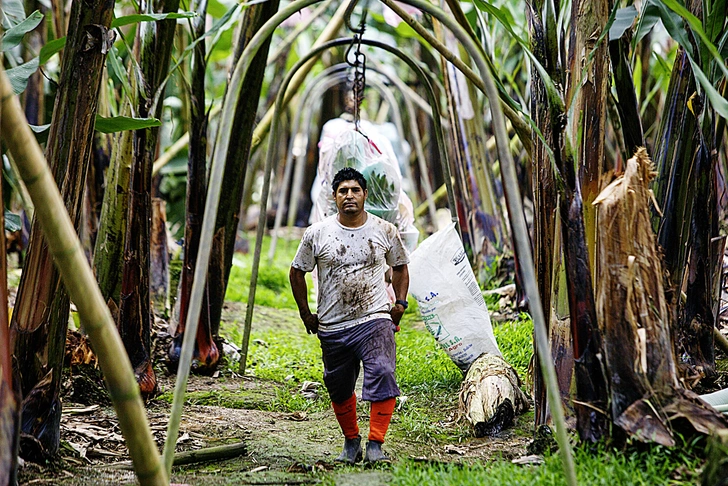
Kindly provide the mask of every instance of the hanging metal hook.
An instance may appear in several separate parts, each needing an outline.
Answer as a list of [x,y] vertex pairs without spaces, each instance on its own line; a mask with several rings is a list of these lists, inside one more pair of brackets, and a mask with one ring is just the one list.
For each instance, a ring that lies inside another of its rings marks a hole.
[[362,35],[365,29],[365,23],[367,11],[367,5],[368,1],[366,2],[362,11],[360,23],[359,27],[355,28],[351,23],[351,17],[355,8],[359,1],[360,0],[351,0],[345,11],[344,17],[345,23],[347,27],[352,33]]
[[354,121],[355,129],[361,133],[360,129],[360,108],[364,98],[364,93],[366,86],[366,55],[361,51],[362,35],[357,33],[354,36],[351,43],[348,47],[345,54],[345,61],[352,69],[352,83],[353,109]]
[[[365,31],[368,0],[365,0],[361,15],[360,24],[358,28],[353,27],[351,23],[351,16],[359,0],[351,0],[346,9],[344,17],[347,28],[354,33],[353,39],[351,44],[347,50],[345,56],[346,61],[353,69],[353,80],[352,87],[354,107],[354,120],[355,130],[363,134],[360,129],[360,109],[364,96],[364,92],[366,85],[365,75],[366,67],[366,57],[361,50],[361,46],[363,35]],[[356,46],[353,62],[350,58],[351,51]]]

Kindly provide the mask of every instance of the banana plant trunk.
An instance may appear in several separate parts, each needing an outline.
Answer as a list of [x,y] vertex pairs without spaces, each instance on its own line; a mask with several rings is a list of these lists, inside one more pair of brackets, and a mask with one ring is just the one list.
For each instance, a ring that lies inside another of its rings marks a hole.
[[167,237],[166,220],[166,203],[164,199],[157,197],[153,197],[152,202],[152,226],[150,242],[151,269],[150,272],[150,296],[154,313],[160,316],[166,316],[168,308],[169,294],[169,253]]
[[[180,356],[192,288],[194,271],[199,247],[207,190],[206,164],[208,119],[205,110],[205,72],[206,68],[205,51],[205,41],[202,40],[195,46],[191,70],[190,133],[186,195],[186,219],[184,245],[184,262],[180,279],[180,301],[178,321],[174,338],[168,353],[172,368],[176,369]],[[212,332],[210,319],[209,288],[204,293],[198,327],[193,365],[199,371],[214,370],[220,357],[220,350],[214,340],[217,334]],[[203,0],[198,6],[198,16],[193,25],[195,38],[200,38],[204,33],[204,24],[207,2]]]
[[[224,298],[231,267],[242,199],[243,195],[242,190],[248,165],[257,110],[270,43],[270,38],[264,44],[252,62],[242,86],[238,104],[235,108],[235,120],[231,133],[223,135],[230,137],[229,148],[226,157],[222,193],[227,196],[221,199],[217,214],[213,244],[208,273],[210,333],[215,337],[218,332]],[[262,25],[278,11],[279,0],[271,0],[266,2],[253,5],[247,9],[236,45],[233,66],[250,40]]]
[[[133,148],[133,131],[126,130],[104,139],[103,146],[108,146],[108,169],[101,173],[104,190],[99,209],[98,225],[94,241],[93,266],[99,287],[103,296],[116,319],[118,315],[121,282],[124,241],[126,230],[129,193],[129,186]],[[131,116],[131,102],[125,99],[118,113],[123,116]],[[136,89],[136,77],[127,72],[133,93]],[[100,97],[101,101],[113,95],[107,88],[105,95]],[[105,109],[108,105],[102,104],[99,109]],[[101,148],[97,153],[107,152]]]
[[[717,183],[715,175],[718,164],[718,144],[715,136],[723,137],[723,130],[716,132],[716,128],[724,128],[723,122],[717,125],[714,106],[704,92],[700,98],[694,95],[690,106],[697,112],[700,122],[695,134],[683,134],[697,139],[697,148],[694,157],[694,169],[691,173],[695,189],[693,207],[690,220],[689,247],[685,284],[686,299],[677,322],[677,351],[681,357],[682,373],[684,380],[691,385],[703,379],[713,380],[717,377],[714,346],[714,334],[720,295],[715,289],[715,281],[722,273],[722,258],[714,252],[723,246],[719,232]],[[713,42],[717,42],[725,34],[726,5],[701,2],[694,0],[687,5],[696,16],[705,15],[704,21]],[[703,58],[703,68],[707,73],[713,61]],[[725,95],[725,79],[723,79],[723,94]]]
[[[607,383],[602,358],[602,342],[597,323],[592,271],[597,268],[596,249],[600,243],[597,238],[598,221],[596,208],[592,204],[602,189],[602,174],[606,172],[605,142],[606,104],[609,75],[608,45],[606,39],[600,41],[595,33],[604,31],[611,10],[608,0],[578,0],[571,3],[571,28],[569,46],[569,74],[567,79],[566,112],[575,114],[571,124],[570,140],[564,140],[559,168],[565,184],[560,201],[565,269],[566,268],[574,362],[575,390],[574,404],[580,438],[585,441],[595,442],[608,433],[609,424]],[[574,149],[573,158],[569,147]]]
[[678,320],[677,337],[677,350],[684,359],[680,360],[686,367],[685,374],[689,384],[705,378],[712,381],[716,376],[714,333],[716,315],[714,309],[715,294],[714,289],[715,272],[722,271],[722,265],[716,265],[717,258],[713,253],[713,238],[718,237],[717,198],[717,190],[715,178],[715,170],[717,154],[709,148],[716,145],[710,141],[714,138],[710,132],[710,140],[701,139],[695,159],[696,192],[690,227],[690,253],[688,259],[685,305]]
[[566,111],[575,113],[575,118],[571,124],[571,138],[583,201],[584,226],[587,248],[589,253],[592,272],[596,272],[595,257],[597,245],[597,226],[596,209],[592,203],[603,187],[602,176],[605,172],[607,161],[605,153],[606,102],[610,78],[608,45],[606,39],[597,44],[599,38],[596,33],[601,33],[606,26],[610,11],[609,0],[579,0],[571,3],[571,27],[569,46],[569,67],[565,100],[571,100],[573,104],[567,102]]
[[[13,386],[12,360],[9,335],[7,273],[7,260],[5,251],[0,251],[0,485],[4,486],[17,484],[18,448],[20,417],[20,400]],[[0,248],[4,249],[6,244],[2,184],[0,184],[0,230]]]
[[574,409],[577,420],[577,429],[582,441],[596,442],[608,433],[609,423],[607,385],[602,358],[602,342],[597,322],[596,308],[586,241],[584,217],[580,187],[573,169],[574,165],[572,160],[566,158],[560,170],[565,176],[566,186],[560,199],[560,209],[562,236],[569,304],[574,374],[576,385],[575,392]]
[[[534,120],[544,139],[534,137],[535,156],[532,173],[535,213],[535,261],[541,296],[549,316],[551,343],[562,397],[569,398],[572,375],[575,379],[574,411],[581,440],[595,441],[608,432],[607,391],[603,368],[600,361],[601,343],[597,322],[591,271],[593,267],[596,232],[596,214],[590,203],[595,199],[599,190],[604,160],[604,140],[606,84],[608,69],[605,45],[595,45],[594,32],[602,32],[608,16],[607,2],[574,1],[571,5],[572,24],[570,34],[567,80],[558,61],[560,51],[555,13],[544,1],[530,4],[528,14],[533,51],[554,83],[556,89],[550,92],[538,76],[532,84]],[[536,424],[543,424],[549,419],[542,379],[538,375],[535,380]],[[568,292],[569,319],[559,317],[563,296]],[[564,121],[568,113],[575,113],[568,133]],[[554,164],[562,182],[557,198]],[[565,83],[568,89],[565,96],[559,90]],[[554,245],[561,246],[563,260],[559,260],[560,255]],[[558,204],[560,220],[556,219],[555,210]],[[586,57],[590,53],[594,56],[589,62]],[[557,225],[561,231],[560,235],[555,234]]]
[[684,51],[680,49],[676,55],[659,130],[655,138],[655,160],[657,175],[653,187],[658,208],[662,214],[653,213],[653,227],[657,233],[658,241],[663,250],[665,266],[669,276],[668,300],[672,323],[677,320],[680,297],[680,286],[683,281],[684,270],[687,260],[687,248],[686,239],[689,232],[695,189],[694,174],[694,158],[698,148],[698,140],[695,135],[698,129],[698,120],[689,107],[688,100],[696,88],[690,63]]
[[[666,107],[656,140],[657,178],[653,188],[661,214],[653,214],[653,225],[657,228],[658,240],[664,252],[664,258],[669,280],[668,300],[671,322],[675,322],[675,338],[681,373],[690,385],[694,385],[704,376],[713,377],[715,373],[713,345],[712,275],[714,266],[710,261],[710,236],[717,236],[715,207],[716,202],[711,151],[700,132],[699,121],[688,100],[696,88],[690,64],[685,52],[681,48],[676,56],[666,99]],[[685,305],[682,304],[683,283],[687,280]]]
[[[100,289],[114,315],[118,315],[119,302],[123,267],[123,252],[127,223],[126,219],[129,201],[129,185],[131,174],[131,165],[133,149],[133,131],[123,131],[115,137],[111,160],[107,171],[106,184],[107,189],[104,193],[103,201],[95,243],[93,266]],[[121,114],[129,115],[129,106]]]
[[[568,334],[568,323],[558,319],[555,307],[558,299],[552,299],[554,292],[559,288],[559,281],[556,275],[555,253],[559,253],[560,241],[556,232],[556,218],[557,192],[553,165],[548,152],[549,147],[554,147],[554,133],[551,120],[557,117],[551,112],[557,108],[550,103],[543,81],[534,69],[531,79],[531,112],[535,124],[543,136],[543,141],[534,133],[533,138],[533,158],[531,164],[531,182],[534,206],[533,242],[534,250],[534,262],[539,292],[549,328],[553,356],[562,356],[567,353],[568,343],[556,343],[553,337]],[[527,15],[531,47],[533,53],[554,80],[560,79],[560,72],[558,63],[559,55],[549,37],[553,35],[555,20],[548,16],[544,17],[544,3],[538,0],[527,4]],[[534,374],[535,420],[536,426],[546,424],[549,419],[545,384],[540,369],[536,365]],[[571,377],[569,373],[566,378],[559,380],[562,397],[569,390]],[[538,362],[537,351],[534,347],[534,359]],[[563,372],[558,372],[559,377],[565,376]]]
[[[151,358],[151,326],[153,317],[150,305],[150,251],[152,224],[152,170],[158,142],[159,128],[153,127],[134,131],[132,144],[133,152],[130,176],[130,192],[123,258],[124,262],[121,284],[118,328],[136,375],[142,394],[147,397],[155,393],[157,386]],[[144,22],[139,26],[140,44],[140,63],[143,81],[138,87],[137,110],[138,116],[160,118],[162,107],[161,97],[158,93],[167,74],[176,24],[176,20],[163,20],[154,22]],[[180,0],[165,0],[159,4],[157,13],[177,12]],[[152,6],[142,2],[142,11],[153,11]]]
[[[11,325],[11,345],[14,351],[23,397],[23,433],[31,435],[39,441],[45,453],[53,455],[58,451],[61,408],[59,394],[70,302],[38,224],[34,221],[31,233],[27,260],[21,279]],[[100,0],[93,3],[74,1],[71,8],[66,46],[64,51],[59,86],[55,102],[46,155],[60,189],[69,214],[78,230],[82,200],[87,172],[93,146],[92,141],[95,117],[105,55],[112,39],[109,29],[113,13],[114,1]]]

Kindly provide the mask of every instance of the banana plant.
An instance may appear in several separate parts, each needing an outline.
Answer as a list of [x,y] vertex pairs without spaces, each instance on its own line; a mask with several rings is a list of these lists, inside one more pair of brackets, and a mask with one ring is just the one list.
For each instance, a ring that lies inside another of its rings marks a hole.
[[[151,358],[151,323],[153,318],[150,306],[150,242],[152,211],[151,191],[152,181],[152,168],[155,157],[159,131],[157,126],[133,131],[133,146],[126,230],[124,241],[124,262],[121,283],[118,327],[136,374],[142,393],[148,396],[156,392],[156,381]],[[142,23],[138,31],[140,44],[138,60],[142,79],[137,86],[138,94],[135,110],[140,117],[160,118],[162,107],[158,94],[168,73],[168,66],[172,51],[172,41],[176,25],[174,20],[168,18],[160,21]],[[179,0],[166,0],[160,4],[142,3],[140,7],[143,13],[149,15],[175,13],[179,7]]]
[[[70,10],[68,35],[50,42],[43,47],[38,56],[25,64],[42,65],[63,48],[63,57],[54,112],[50,127],[37,127],[37,132],[45,129],[49,132],[46,150],[68,208],[78,226],[80,222],[81,204],[92,146],[94,130],[107,133],[159,125],[158,120],[123,117],[99,117],[96,113],[103,64],[113,41],[113,4],[99,2],[92,8],[82,8],[78,3]],[[46,453],[54,454],[58,447],[58,428],[61,408],[58,399],[66,330],[69,312],[69,302],[42,236],[34,225],[11,328],[13,346],[23,379],[19,386],[24,395],[24,432],[37,437]],[[37,22],[36,15],[31,15],[6,33],[7,48],[22,42],[23,37]],[[31,76],[29,71],[15,72],[13,88],[16,93],[24,88],[25,80],[20,74]],[[90,24],[95,26],[87,36],[85,27]],[[129,20],[121,18],[115,21],[118,26]],[[37,302],[47,302],[47,306],[39,306]]]
[[[186,216],[184,248],[184,262],[180,278],[179,313],[175,335],[169,353],[171,363],[176,366],[178,362],[183,339],[195,266],[199,244],[207,182],[206,172],[207,138],[208,119],[205,110],[205,71],[207,66],[204,37],[204,20],[208,3],[204,0],[197,4],[198,17],[192,24],[193,40],[200,40],[195,47],[192,58],[190,91],[190,140],[188,156],[187,191],[185,200]],[[217,336],[217,329],[213,330],[210,324],[208,293],[206,290],[202,306],[204,310],[200,315],[200,321],[196,338],[196,358],[197,368],[201,370],[214,370],[221,352],[212,338]]]
[[[241,162],[248,159],[258,102],[260,96],[268,49],[271,43],[268,43],[261,54],[256,59],[256,68],[253,75],[246,78],[243,90],[245,94],[235,106],[236,114],[235,121],[230,130],[237,135],[230,137],[230,144],[226,155],[225,184],[223,190],[229,197],[222,199],[218,214],[213,243],[213,258],[211,258],[207,276],[207,305],[200,320],[197,336],[196,355],[197,368],[201,371],[211,371],[216,367],[220,353],[213,339],[217,337],[227,283],[232,262],[232,257],[237,230],[243,183],[247,169],[247,163]],[[278,1],[251,4],[245,11],[235,48],[234,60],[238,57],[248,42],[262,25],[278,11]],[[180,328],[169,352],[170,359],[175,367],[178,361],[186,327],[189,298],[192,286],[192,273],[194,268],[191,264],[183,273],[183,286],[181,298]],[[199,199],[197,209],[201,210],[203,202]]]
[[665,261],[670,283],[669,298],[670,315],[675,321],[675,339],[681,372],[687,383],[694,384],[704,378],[714,378],[715,372],[713,330],[717,320],[716,309],[717,295],[715,282],[721,270],[723,238],[718,235],[718,204],[716,182],[719,142],[725,134],[716,131],[720,120],[728,118],[728,102],[715,87],[725,82],[728,71],[719,52],[726,47],[726,2],[695,1],[684,6],[674,1],[645,3],[636,34],[637,39],[642,38],[657,19],[661,20],[669,34],[679,45],[666,98],[664,114],[655,138],[655,161],[658,171],[654,186],[657,207],[653,215],[653,223],[665,255]]
[[[13,386],[13,380],[12,359],[10,347],[8,309],[7,268],[7,257],[5,251],[0,251],[0,433],[0,485],[9,485],[17,483],[18,449],[18,443],[20,428],[20,398]],[[5,248],[6,240],[4,231],[0,231],[0,248]],[[6,227],[4,214],[0,213],[0,228]],[[3,205],[2,190],[2,184],[0,184],[0,205]]]
[[[34,223],[32,228],[26,262],[19,286],[15,309],[11,322],[11,339],[21,378],[20,389],[23,395],[23,432],[36,438],[47,453],[53,456],[58,450],[61,407],[59,394],[70,302],[39,227]],[[84,184],[91,153],[94,124],[103,63],[108,46],[112,41],[109,30],[113,12],[113,2],[100,1],[83,9],[80,2],[73,2],[69,18],[69,29],[61,69],[61,74],[46,151],[46,155],[63,196],[68,211],[78,229]],[[94,30],[85,28],[90,24],[95,25]]]
[[[609,271],[595,256],[611,235],[595,231],[607,222],[597,220],[595,209],[581,201],[592,201],[621,165],[605,161],[607,79],[614,76],[616,106],[623,130],[622,164],[638,147],[650,142],[654,127],[641,124],[640,92],[648,102],[659,103],[661,98],[654,88],[645,93],[640,82],[632,78],[638,45],[659,19],[681,47],[675,62],[656,144],[659,177],[654,189],[661,213],[654,218],[672,284],[667,290],[673,311],[669,315],[678,333],[676,340],[681,351],[683,370],[693,366],[688,383],[700,376],[709,376],[715,304],[716,261],[723,243],[716,232],[715,164],[716,114],[721,115],[727,103],[717,90],[727,71],[718,54],[725,44],[725,2],[693,4],[686,9],[676,2],[646,2],[640,14],[632,7],[610,9],[600,2],[571,2],[568,42],[561,33],[559,20],[565,13],[550,2],[535,1],[529,4],[531,51],[525,50],[535,68],[532,83],[532,112],[536,158],[533,165],[534,183],[536,259],[542,297],[554,311],[558,306],[563,281],[568,289],[576,384],[576,411],[580,436],[592,440],[607,432],[605,419],[610,419],[628,431],[631,425],[615,409],[607,410],[607,393],[614,395],[614,357],[602,352],[603,346],[615,352],[626,335],[601,335],[594,297],[604,279],[593,277]],[[475,4],[506,26],[509,22],[503,10],[480,0]],[[536,379],[537,420],[546,420],[545,406],[539,405],[542,389]],[[661,328],[659,337],[651,337],[649,342],[671,343],[670,328]],[[683,395],[679,391],[662,395],[662,403],[681,403]],[[651,373],[663,376],[661,390],[672,375],[656,364]],[[607,38],[611,40],[612,74],[607,69]],[[561,250],[567,279],[557,276]],[[551,326],[561,325],[557,312],[552,312]],[[562,395],[568,396],[569,380],[562,381]],[[596,412],[579,415],[583,403]],[[685,337],[689,327],[704,329]],[[701,21],[689,12],[704,12]],[[667,198],[670,189],[680,197]],[[619,309],[620,301],[609,304]],[[637,29],[632,25],[639,14]],[[686,160],[680,165],[672,160]]]

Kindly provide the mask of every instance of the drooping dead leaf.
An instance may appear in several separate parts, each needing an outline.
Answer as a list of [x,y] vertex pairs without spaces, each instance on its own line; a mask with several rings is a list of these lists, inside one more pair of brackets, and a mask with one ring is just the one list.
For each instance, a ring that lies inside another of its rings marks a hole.
[[66,349],[66,360],[71,366],[86,365],[93,364],[91,365],[97,366],[97,358],[90,346],[90,343],[86,335],[84,335],[77,331],[73,331],[69,330],[67,334]]
[[620,427],[631,436],[643,442],[653,442],[661,445],[670,447],[675,445],[675,441],[671,430],[661,416],[660,412],[656,409],[650,401],[645,399],[639,399],[628,407],[622,414],[615,418],[614,423]]
[[651,195],[648,184],[655,174],[645,148],[641,148],[627,162],[624,174],[604,189],[594,202],[598,209],[598,222],[600,230],[598,249],[596,302],[598,319],[603,334],[607,373],[610,379],[611,411],[614,422],[630,435],[642,441],[670,445],[674,444],[671,422],[677,419],[687,419],[695,432],[701,433],[725,426],[725,420],[716,411],[689,399],[678,380],[670,327],[670,320],[663,285],[663,272],[656,237],[652,229],[650,214]]

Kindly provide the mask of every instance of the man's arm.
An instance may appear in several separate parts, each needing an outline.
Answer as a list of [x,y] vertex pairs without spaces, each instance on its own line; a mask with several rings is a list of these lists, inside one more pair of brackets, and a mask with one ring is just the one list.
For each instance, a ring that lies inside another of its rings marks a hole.
[[[392,267],[392,286],[397,300],[407,300],[407,296],[409,284],[409,278],[408,267],[406,264]],[[390,313],[395,324],[398,327],[400,321],[406,309],[401,304],[397,304],[392,309]]]
[[289,278],[294,299],[299,310],[299,314],[309,334],[317,334],[319,322],[317,314],[312,314],[308,304],[308,294],[304,271],[294,267],[290,267]]

